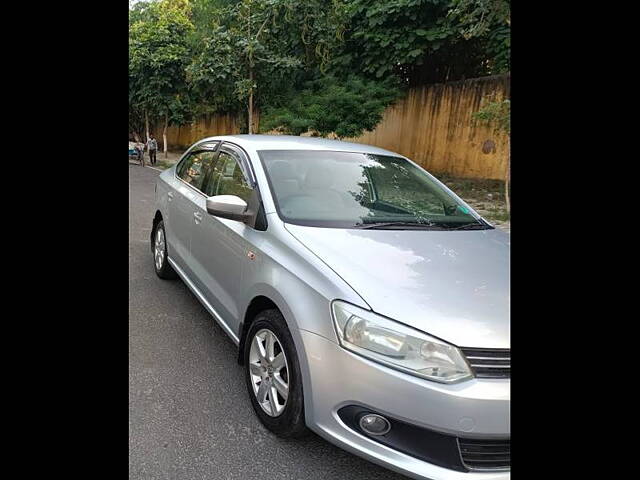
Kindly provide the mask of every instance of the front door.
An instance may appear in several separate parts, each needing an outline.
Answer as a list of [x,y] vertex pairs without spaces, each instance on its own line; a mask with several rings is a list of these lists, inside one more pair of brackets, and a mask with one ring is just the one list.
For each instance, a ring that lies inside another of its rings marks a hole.
[[[206,212],[206,198],[198,201],[197,212],[202,215],[202,221],[194,228],[191,243],[192,263],[199,283],[198,287],[209,303],[213,306],[234,335],[238,336],[242,313],[240,305],[240,298],[242,291],[242,274],[244,266],[247,261],[250,244],[245,240],[245,236],[253,228],[241,222],[216,217]],[[253,193],[243,169],[248,164],[243,152],[223,144],[218,159],[212,164],[211,171],[205,187],[205,196],[224,195],[236,195],[248,202]]]

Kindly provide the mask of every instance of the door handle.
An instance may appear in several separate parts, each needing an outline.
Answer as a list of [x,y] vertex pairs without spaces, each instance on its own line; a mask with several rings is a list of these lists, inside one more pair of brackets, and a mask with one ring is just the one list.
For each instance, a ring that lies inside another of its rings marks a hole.
[[173,192],[169,192],[167,193],[168,201],[171,201],[172,200],[174,195]]
[[202,221],[202,214],[196,211],[196,212],[193,213],[194,219],[195,219],[195,223],[198,224]]

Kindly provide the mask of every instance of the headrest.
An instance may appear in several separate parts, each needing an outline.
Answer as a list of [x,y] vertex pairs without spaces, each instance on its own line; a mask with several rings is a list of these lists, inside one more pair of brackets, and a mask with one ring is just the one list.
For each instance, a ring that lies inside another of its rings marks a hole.
[[333,178],[328,164],[314,163],[309,168],[305,177],[305,188],[325,189],[329,188],[333,182]]
[[284,180],[295,179],[295,173],[293,167],[288,161],[279,160],[274,162],[271,166],[270,171],[271,175],[274,180]]

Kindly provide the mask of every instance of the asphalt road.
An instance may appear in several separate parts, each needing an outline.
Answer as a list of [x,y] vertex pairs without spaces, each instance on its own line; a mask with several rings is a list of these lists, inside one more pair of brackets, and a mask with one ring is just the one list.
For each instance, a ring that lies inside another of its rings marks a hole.
[[129,164],[129,480],[155,479],[258,479],[262,480],[293,479],[407,480],[401,476],[359,458],[332,445],[315,435],[302,440],[282,440],[271,434],[260,424],[251,407],[243,377],[243,368],[236,363],[236,347],[181,280],[164,281],[155,276],[149,243],[154,197],[154,186],[158,171]]

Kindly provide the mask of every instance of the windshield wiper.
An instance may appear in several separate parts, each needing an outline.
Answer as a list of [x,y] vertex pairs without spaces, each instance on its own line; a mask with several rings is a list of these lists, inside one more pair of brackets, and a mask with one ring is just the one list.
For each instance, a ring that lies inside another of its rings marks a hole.
[[440,226],[432,222],[413,222],[393,221],[391,222],[377,222],[356,224],[353,228],[364,229],[371,229],[391,227],[407,227],[418,228],[418,229],[426,227],[428,228],[435,227],[440,228]]
[[444,227],[450,230],[467,230],[484,229],[488,229],[492,228],[491,226],[485,223],[475,223],[471,224],[465,224],[460,226],[452,227]]

